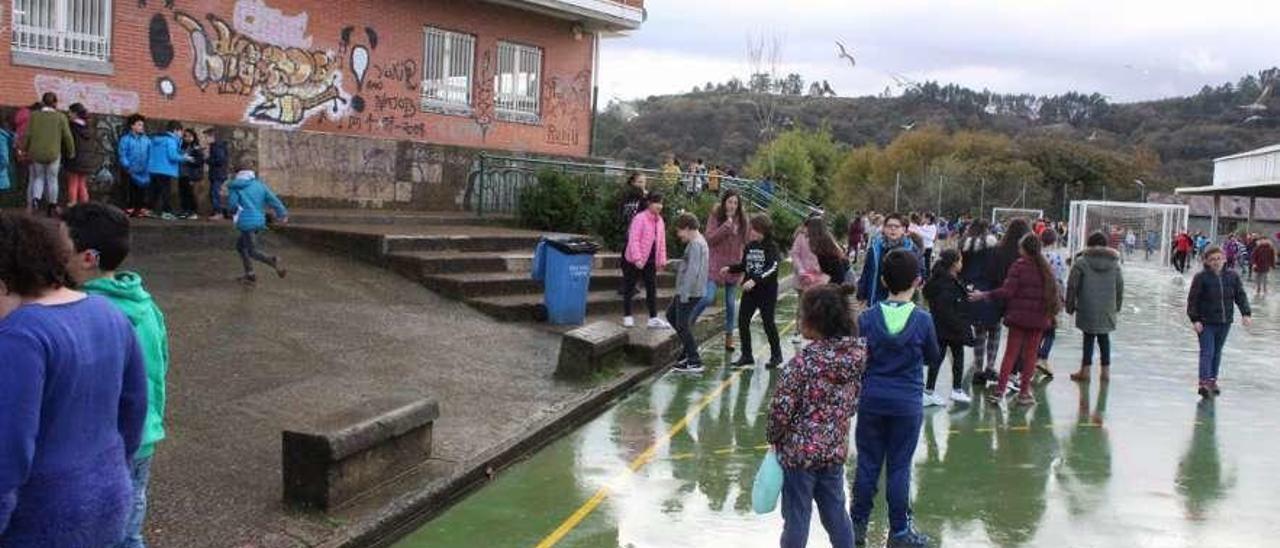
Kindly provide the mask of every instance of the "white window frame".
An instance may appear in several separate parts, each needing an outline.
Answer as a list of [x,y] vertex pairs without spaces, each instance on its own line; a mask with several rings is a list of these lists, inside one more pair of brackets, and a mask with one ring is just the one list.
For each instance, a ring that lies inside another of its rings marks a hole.
[[543,67],[543,48],[504,41],[499,41],[497,67],[494,77],[494,93],[495,109],[499,115],[508,120],[535,123],[539,122],[540,104],[540,96]]
[[[60,61],[70,62],[73,66],[64,63],[52,68],[67,68],[93,71],[93,64],[105,65],[111,61],[111,48],[113,0],[12,0],[12,26],[11,43],[16,62],[22,64],[42,64],[35,60],[19,58],[24,55],[50,59],[55,65]],[[82,63],[85,67],[75,67],[75,63]]]
[[[469,113],[472,107],[476,40],[474,35],[428,26],[424,30],[423,69],[421,87],[422,108],[429,111],[452,110]],[[465,77],[465,82],[460,85],[452,80]]]

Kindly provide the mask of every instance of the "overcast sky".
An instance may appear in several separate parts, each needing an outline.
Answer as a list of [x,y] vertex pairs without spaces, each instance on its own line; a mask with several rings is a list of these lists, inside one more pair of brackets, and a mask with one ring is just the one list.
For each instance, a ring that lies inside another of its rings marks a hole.
[[[637,32],[603,41],[600,73],[601,107],[613,98],[627,99],[689,91],[694,86],[748,75],[746,44],[748,35],[776,35],[783,40],[781,73],[798,72],[809,81],[826,79],[841,97],[880,94],[888,85],[898,94],[891,72],[919,81],[931,80],[1008,93],[1056,94],[1068,91],[1099,92],[1118,102],[1192,94],[1206,84],[1220,84],[1280,63],[1280,0],[1215,0],[1211,2],[1182,0],[945,0],[645,0],[649,20]],[[842,40],[857,59],[856,69],[836,56],[835,40]]]

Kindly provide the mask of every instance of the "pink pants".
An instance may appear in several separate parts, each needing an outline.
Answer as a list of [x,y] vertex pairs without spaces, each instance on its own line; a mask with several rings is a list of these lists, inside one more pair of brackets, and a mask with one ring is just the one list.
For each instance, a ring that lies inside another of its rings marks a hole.
[[1020,361],[1022,381],[1020,386],[1023,391],[1031,390],[1038,350],[1044,330],[1009,326],[1005,351],[999,376],[997,388],[997,393],[1002,395],[1005,393],[1009,377],[1015,364]]
[[68,205],[74,205],[78,203],[85,203],[89,202],[89,195],[87,189],[87,181],[88,175],[72,172],[68,174],[67,200]]

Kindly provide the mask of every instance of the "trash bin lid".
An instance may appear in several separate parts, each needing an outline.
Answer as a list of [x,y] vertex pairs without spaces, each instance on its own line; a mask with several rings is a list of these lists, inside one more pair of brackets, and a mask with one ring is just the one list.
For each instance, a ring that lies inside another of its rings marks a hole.
[[600,246],[590,239],[582,237],[572,237],[568,238],[547,238],[546,242],[561,252],[565,254],[575,255],[580,254],[594,254],[598,251]]

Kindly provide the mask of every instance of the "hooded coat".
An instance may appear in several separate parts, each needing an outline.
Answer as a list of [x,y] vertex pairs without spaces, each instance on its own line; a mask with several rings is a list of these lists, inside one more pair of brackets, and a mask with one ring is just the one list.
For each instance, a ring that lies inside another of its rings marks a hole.
[[[981,237],[967,237],[962,241],[961,252],[963,264],[960,276],[962,283],[972,286],[972,290],[989,291],[999,286],[1000,281],[994,277],[998,239],[993,235],[988,234]],[[971,303],[969,309],[970,317],[975,325],[994,326],[999,324],[1003,313],[1002,302],[987,300]]]
[[817,340],[801,350],[782,372],[773,397],[766,433],[768,441],[777,448],[780,465],[790,469],[815,469],[844,464],[846,460],[851,417],[856,413],[866,352],[864,346],[854,337]]
[[137,273],[120,271],[112,278],[97,278],[84,284],[83,289],[88,293],[107,298],[126,316],[133,327],[144,359],[147,379],[147,410],[140,447],[133,457],[142,458],[153,456],[155,444],[166,437],[163,422],[166,401],[166,378],[169,361],[169,350],[167,340],[167,330],[164,315],[144,287],[142,278]]
[[287,217],[288,213],[284,205],[274,193],[259,179],[253,171],[240,171],[229,185],[228,202],[228,209],[234,212],[236,228],[243,232],[257,231],[265,229],[267,224],[265,210],[270,207],[279,218]]
[[863,378],[863,391],[858,408],[863,412],[893,416],[917,416],[923,413],[924,366],[942,363],[932,316],[908,303],[899,305],[913,307],[905,324],[898,330],[892,330],[883,308],[897,303],[882,303],[869,307],[860,314],[858,320],[859,333],[867,340],[868,361]]
[[1105,334],[1114,331],[1117,321],[1117,315],[1122,306],[1124,285],[1119,252],[1106,246],[1093,246],[1077,254],[1070,271],[1067,290],[1066,311],[1075,315],[1075,324],[1082,332],[1092,334]]

